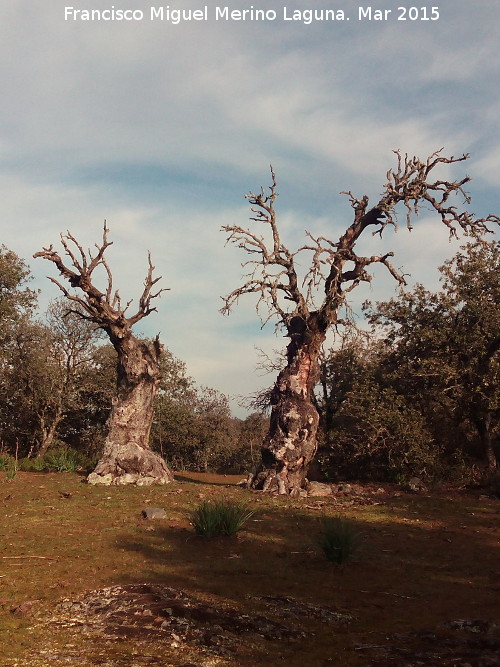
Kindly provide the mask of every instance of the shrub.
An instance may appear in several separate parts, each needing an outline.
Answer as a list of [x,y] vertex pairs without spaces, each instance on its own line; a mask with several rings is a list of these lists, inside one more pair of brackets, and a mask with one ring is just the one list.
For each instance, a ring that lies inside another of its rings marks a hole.
[[77,472],[84,464],[82,456],[74,449],[62,446],[49,451],[44,457],[45,466],[45,470],[56,472]]
[[221,500],[219,501],[208,501],[201,504],[191,513],[190,522],[193,526],[197,534],[210,539],[221,536],[234,536],[245,524],[253,515],[254,511],[250,510],[245,503],[238,503],[228,500]]
[[350,559],[358,549],[360,541],[360,536],[352,523],[346,519],[339,517],[325,517],[322,521],[322,529],[319,535],[318,543],[328,560],[337,564],[341,564]]
[[15,458],[10,455],[5,453],[1,453],[3,454],[0,454],[0,471],[6,471],[6,472],[13,468],[15,464]]
[[45,470],[45,462],[43,458],[25,458],[20,460],[19,465],[19,469],[26,472],[41,472]]

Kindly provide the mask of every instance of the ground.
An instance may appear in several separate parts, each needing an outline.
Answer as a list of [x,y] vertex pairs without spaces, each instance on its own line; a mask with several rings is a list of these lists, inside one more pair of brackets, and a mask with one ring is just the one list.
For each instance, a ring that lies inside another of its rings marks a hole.
[[[253,667],[284,664],[294,667],[377,665],[446,665],[484,667],[500,664],[500,501],[461,489],[408,494],[392,486],[353,487],[333,496],[298,498],[268,496],[236,486],[241,478],[185,473],[168,487],[90,487],[78,475],[18,473],[14,479],[0,478],[0,500],[2,515],[0,554],[0,666],[5,667],[74,667],[231,666]],[[209,541],[195,535],[189,521],[189,512],[204,500],[222,497],[246,501],[256,514],[237,537]],[[326,560],[316,542],[321,517],[340,515],[352,518],[363,538],[358,556],[340,567]],[[142,509],[159,506],[167,512],[164,519],[144,520]]]

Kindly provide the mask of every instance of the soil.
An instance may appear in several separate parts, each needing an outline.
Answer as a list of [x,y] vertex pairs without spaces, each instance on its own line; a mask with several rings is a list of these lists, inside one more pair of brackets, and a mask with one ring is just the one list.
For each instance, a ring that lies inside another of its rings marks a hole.
[[[20,474],[13,480],[0,480],[0,498],[4,509],[0,566],[0,618],[2,630],[1,667],[62,667],[229,666],[255,667],[282,664],[299,667],[368,665],[488,667],[500,664],[500,500],[463,489],[440,489],[433,492],[409,493],[393,485],[345,485],[331,496],[293,499],[268,496],[236,487],[241,478],[186,473],[166,488],[98,488],[86,486],[77,475]],[[247,502],[256,514],[235,539],[206,540],[195,535],[189,523],[189,512],[204,500],[223,497]],[[353,560],[339,566],[326,560],[315,540],[322,517],[342,515],[353,521],[363,537],[362,549]],[[146,520],[141,511],[149,506],[165,508],[165,519]]]

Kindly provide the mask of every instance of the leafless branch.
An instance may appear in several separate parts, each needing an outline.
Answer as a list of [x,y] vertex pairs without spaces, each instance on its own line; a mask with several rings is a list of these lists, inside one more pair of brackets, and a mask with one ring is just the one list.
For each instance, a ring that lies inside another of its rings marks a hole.
[[[442,223],[448,227],[451,236],[456,236],[459,228],[467,235],[478,236],[491,231],[488,225],[499,225],[500,218],[494,214],[481,219],[466,211],[460,211],[448,202],[452,195],[460,195],[467,205],[471,200],[463,187],[471,180],[468,176],[456,181],[431,180],[431,172],[440,165],[450,165],[467,160],[469,155],[443,157],[441,148],[424,160],[394,151],[397,158],[397,167],[388,171],[383,194],[376,205],[370,209],[368,196],[356,197],[349,191],[342,193],[347,195],[354,213],[354,220],[336,243],[322,236],[316,238],[306,231],[308,242],[293,253],[281,241],[276,218],[275,205],[277,194],[276,176],[271,166],[271,184],[267,192],[262,188],[259,194],[251,193],[246,195],[251,207],[251,221],[269,226],[271,234],[267,239],[255,231],[231,224],[221,229],[228,234],[227,241],[244,250],[251,258],[242,265],[249,269],[245,283],[225,297],[221,312],[228,314],[241,295],[252,293],[259,295],[256,307],[259,314],[264,305],[267,310],[265,321],[275,316],[285,326],[293,315],[298,315],[305,320],[314,312],[326,326],[336,323],[339,307],[344,306],[346,295],[362,282],[371,281],[371,276],[366,269],[373,264],[383,264],[400,286],[406,285],[405,277],[390,262],[391,252],[379,256],[361,257],[355,253],[356,242],[368,227],[373,227],[373,234],[381,234],[388,225],[397,228],[397,208],[400,203],[406,210],[406,225],[411,231],[413,216],[418,216],[422,206],[427,205],[438,214]],[[310,254],[309,266],[300,285],[298,279],[295,264],[296,256],[306,252]],[[324,285],[324,298],[319,308],[313,302]]]
[[[71,287],[80,289],[83,295],[72,293],[60,282],[54,278],[49,278],[61,291],[65,297],[79,306],[74,312],[102,327],[108,327],[114,325],[130,328],[134,324],[157,309],[151,305],[152,300],[160,296],[165,289],[152,293],[153,286],[158,283],[161,277],[153,278],[154,268],[148,252],[148,270],[144,283],[144,288],[140,298],[137,312],[127,318],[125,314],[132,302],[128,301],[123,309],[117,289],[113,294],[113,276],[105,257],[105,252],[112,242],[108,241],[108,234],[109,230],[105,220],[101,245],[95,244],[97,251],[94,255],[89,250],[87,255],[81,245],[70,232],[61,235],[61,243],[64,249],[64,254],[69,257],[70,262],[65,264],[63,258],[54,250],[52,245],[34,254],[34,258],[41,257],[54,263],[59,271],[60,275],[67,279]],[[105,292],[100,291],[93,283],[93,273],[98,267],[102,267],[106,275],[107,283]]]

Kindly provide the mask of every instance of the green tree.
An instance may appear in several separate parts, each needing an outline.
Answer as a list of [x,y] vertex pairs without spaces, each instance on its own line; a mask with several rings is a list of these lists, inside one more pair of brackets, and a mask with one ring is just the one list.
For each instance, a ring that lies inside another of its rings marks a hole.
[[434,294],[419,284],[413,292],[377,305],[376,309],[371,311],[371,322],[384,327],[387,341],[394,349],[388,360],[388,367],[407,395],[413,395],[432,422],[432,412],[446,418],[448,425],[463,426],[469,423],[475,427],[480,445],[480,455],[489,469],[498,466],[495,448],[500,412],[500,242],[475,241],[467,244],[450,260],[441,267],[442,289]]
[[361,334],[354,334],[344,338],[339,347],[330,351],[322,361],[320,393],[318,401],[321,417],[321,434],[318,461],[324,474],[335,479],[371,479],[395,481],[402,481],[414,475],[431,476],[437,465],[439,454],[422,415],[412,403],[412,397],[401,394],[389,384],[381,369],[384,360],[385,350],[383,346]]
[[20,320],[33,312],[37,301],[37,293],[27,286],[31,279],[31,275],[26,263],[12,251],[2,245],[0,249],[0,341],[3,349],[8,342],[8,337],[12,330]]

